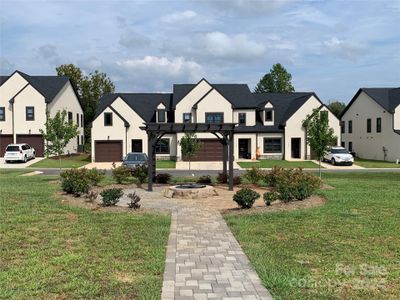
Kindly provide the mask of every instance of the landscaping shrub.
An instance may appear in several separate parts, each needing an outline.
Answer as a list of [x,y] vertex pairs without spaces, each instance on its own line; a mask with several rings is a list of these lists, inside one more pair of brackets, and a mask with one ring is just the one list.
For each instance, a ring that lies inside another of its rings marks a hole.
[[274,166],[270,171],[266,172],[264,176],[264,180],[267,182],[270,187],[276,187],[277,183],[278,177],[280,177],[284,171],[284,170],[282,167]]
[[275,192],[265,192],[263,195],[264,203],[265,201],[266,206],[270,206],[272,202],[277,200],[279,199],[279,195]]
[[88,192],[90,187],[90,183],[87,176],[87,169],[83,168],[84,169],[71,169],[65,170],[60,173],[61,180],[61,184],[62,188],[66,193],[76,195],[74,196],[79,196]]
[[102,205],[105,206],[113,206],[117,203],[118,203],[120,198],[123,196],[123,192],[121,188],[110,188],[112,189],[107,189],[103,190],[100,194],[102,197]]
[[252,207],[256,199],[260,198],[260,194],[250,189],[246,188],[240,190],[234,194],[233,199],[241,208],[245,208],[247,209]]
[[97,186],[100,182],[105,176],[105,170],[99,170],[96,168],[92,168],[94,169],[88,169],[87,172],[87,177],[91,185]]
[[[225,184],[228,183],[228,175],[223,173],[218,173],[217,180],[217,182],[221,184]],[[238,185],[241,184],[241,177],[239,176],[234,176],[233,179],[233,183],[234,185]]]
[[242,176],[245,178],[253,184],[257,184],[262,178],[263,180],[263,172],[257,167],[252,167],[251,169],[247,169],[244,175]]
[[168,184],[171,178],[171,175],[167,173],[160,173],[156,175],[155,182],[161,184]]
[[130,200],[129,204],[128,202],[128,207],[132,209],[139,209],[141,205],[139,203],[141,199],[135,192],[132,192],[127,195]]
[[148,167],[144,165],[139,165],[134,168],[132,172],[133,177],[137,178],[139,182],[139,184],[142,184],[146,182],[148,175]]
[[319,188],[322,184],[321,179],[311,174],[303,172],[301,169],[285,169],[280,172],[276,177],[276,189],[280,195],[280,199],[285,202],[288,202],[294,199],[301,200],[311,196],[315,190]]
[[196,182],[199,184],[211,184],[212,182],[211,176],[209,175],[202,175],[204,176],[200,176],[197,180]]
[[98,195],[98,193],[93,191],[90,191],[89,193],[85,195],[85,197],[87,200],[87,202],[93,203],[96,199]]
[[[120,184],[128,180],[128,179],[131,175],[131,171],[128,167],[124,166],[120,166],[118,167],[113,167],[112,172],[112,176],[116,181],[119,185]],[[115,166],[115,164],[112,165]]]
[[222,173],[218,173],[217,180],[217,182],[221,184],[226,183],[228,182],[228,178],[227,174]]

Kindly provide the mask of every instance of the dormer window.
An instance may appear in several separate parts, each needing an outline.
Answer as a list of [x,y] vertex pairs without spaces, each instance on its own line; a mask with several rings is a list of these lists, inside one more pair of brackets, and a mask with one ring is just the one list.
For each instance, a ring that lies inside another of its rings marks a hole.
[[165,117],[166,111],[164,110],[158,110],[157,113],[157,122],[160,123],[165,123],[166,121],[166,115]]
[[239,113],[238,116],[239,125],[245,126],[246,124],[246,113]]
[[191,123],[192,121],[192,114],[190,113],[183,113],[183,123]]
[[265,109],[265,122],[273,122],[273,110],[272,108],[269,108]]

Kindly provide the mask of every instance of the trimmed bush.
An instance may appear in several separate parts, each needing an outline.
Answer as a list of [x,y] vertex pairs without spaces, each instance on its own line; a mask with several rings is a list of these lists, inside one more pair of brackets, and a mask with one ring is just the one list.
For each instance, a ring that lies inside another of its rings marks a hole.
[[107,189],[103,190],[100,194],[102,197],[102,205],[105,206],[113,206],[117,204],[115,203],[118,203],[120,198],[123,196],[123,192],[121,188],[110,188],[112,189]]
[[171,175],[167,173],[160,173],[156,175],[155,182],[161,184],[168,184],[171,178]]
[[[126,182],[131,175],[131,170],[127,167],[122,165],[118,167],[115,167],[112,170],[112,176],[118,184],[120,184]],[[115,164],[113,165],[115,166]]]
[[227,174],[222,173],[218,173],[217,180],[218,183],[223,184],[228,182],[228,178]]
[[244,175],[242,176],[245,178],[251,183],[253,184],[257,184],[262,178],[263,180],[263,172],[257,167],[252,167],[251,169],[247,169]]
[[272,202],[273,202],[279,199],[279,195],[275,192],[265,192],[263,195],[264,203],[265,201],[266,206],[270,206]]
[[252,190],[247,188],[243,188],[234,194],[233,199],[238,205],[242,208],[248,209],[252,207],[256,199],[260,198],[260,194]]
[[134,168],[132,172],[132,176],[136,178],[139,182],[139,184],[142,184],[146,182],[148,175],[148,167],[144,165],[139,165]]
[[88,169],[87,172],[87,177],[91,185],[97,186],[100,182],[105,176],[105,170],[99,170],[96,168],[92,168],[94,169]]
[[87,174],[87,169],[83,168],[84,169],[71,169],[65,170],[60,173],[61,180],[61,184],[63,191],[69,194],[72,194],[77,197],[88,192],[90,187],[90,183]]
[[129,204],[128,202],[128,207],[135,210],[140,208],[141,205],[139,203],[141,199],[135,192],[132,192],[127,195],[130,200]]
[[196,182],[199,184],[211,184],[212,182],[211,176],[209,175],[204,175],[200,177],[199,177]]
[[271,187],[276,187],[277,185],[278,176],[279,177],[283,175],[281,174],[285,171],[284,170],[282,167],[274,166],[270,171],[265,173],[264,178],[264,179],[268,184]]

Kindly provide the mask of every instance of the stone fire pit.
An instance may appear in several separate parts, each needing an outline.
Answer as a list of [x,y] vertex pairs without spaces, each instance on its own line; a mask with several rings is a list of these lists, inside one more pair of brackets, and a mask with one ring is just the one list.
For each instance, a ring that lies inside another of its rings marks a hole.
[[213,186],[197,184],[181,184],[166,188],[163,192],[164,196],[168,198],[194,199],[205,198],[219,195]]

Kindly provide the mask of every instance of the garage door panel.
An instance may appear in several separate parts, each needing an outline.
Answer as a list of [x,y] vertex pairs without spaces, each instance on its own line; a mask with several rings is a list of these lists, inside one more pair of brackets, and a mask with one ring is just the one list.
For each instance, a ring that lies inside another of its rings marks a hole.
[[[223,159],[223,147],[220,141],[216,139],[200,139],[202,145],[198,152],[196,152],[195,156],[190,160],[194,161],[222,161]],[[187,157],[183,157],[184,162],[185,161],[189,161]]]
[[119,141],[95,141],[95,161],[98,162],[117,162],[122,160],[122,141],[118,140]]
[[5,150],[8,145],[13,143],[13,135],[0,135],[0,157],[3,157],[5,153]]
[[44,140],[42,136],[43,135],[17,135],[16,138],[17,143],[24,143],[28,144],[35,149],[36,156],[39,157],[43,157],[44,155]]

